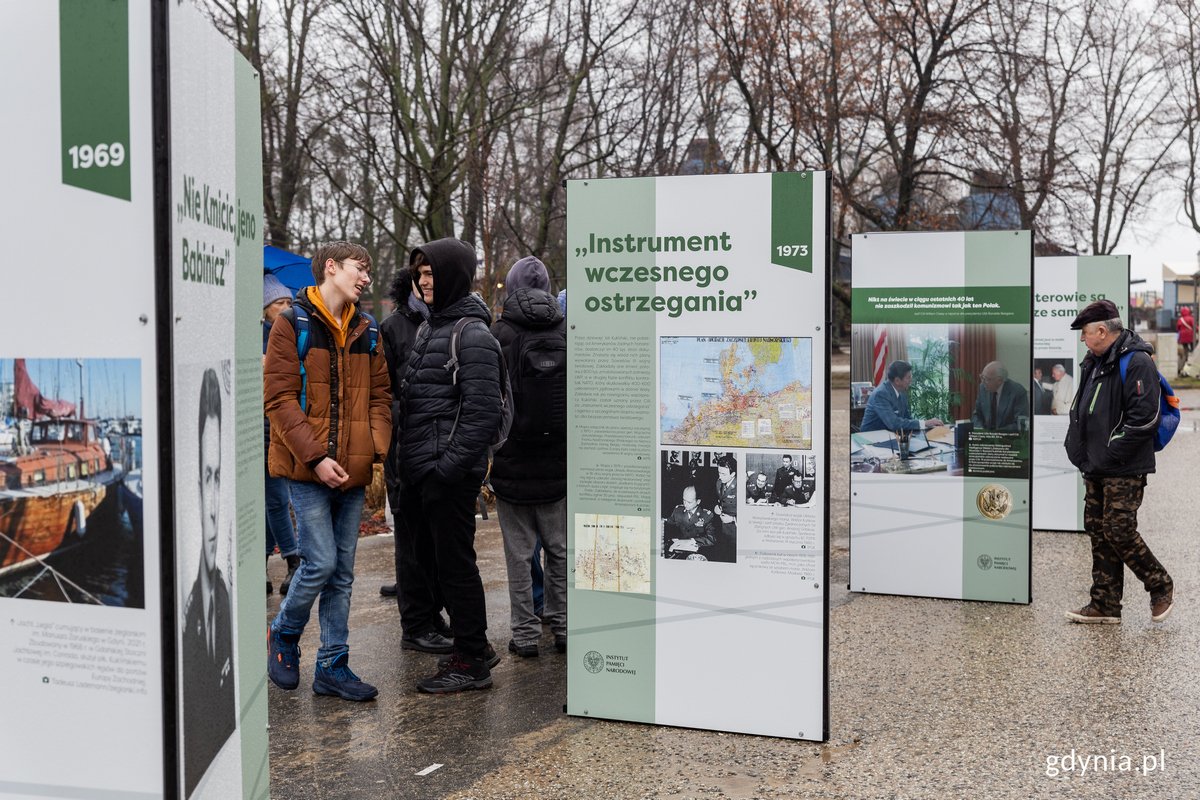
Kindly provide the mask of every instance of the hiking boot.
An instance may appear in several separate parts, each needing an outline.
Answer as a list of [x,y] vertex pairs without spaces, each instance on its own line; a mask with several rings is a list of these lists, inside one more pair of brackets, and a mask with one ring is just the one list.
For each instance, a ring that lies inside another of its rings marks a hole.
[[[490,670],[498,665],[501,659],[500,656],[489,642],[484,653],[484,662]],[[441,668],[447,665],[453,656],[449,655],[440,658],[437,663],[438,667]]]
[[1119,615],[1115,616],[1107,615],[1103,613],[1093,605],[1089,603],[1077,611],[1068,611],[1065,615],[1068,620],[1074,623],[1093,624],[1119,624],[1121,621]]
[[377,688],[362,681],[348,666],[348,654],[339,654],[328,666],[317,663],[312,689],[314,693],[320,695],[336,696],[349,701],[366,701],[375,698],[378,693]]
[[297,688],[299,681],[298,667],[300,658],[299,635],[282,633],[268,628],[268,675],[272,682],[281,689],[290,690]]
[[414,635],[403,635],[401,639],[401,648],[428,653],[443,654],[452,652],[454,648],[454,641],[435,631],[429,631],[425,633]]
[[416,682],[419,691],[429,693],[448,693],[474,689],[484,689],[493,685],[490,670],[483,659],[471,659],[454,652],[434,676]]
[[1173,592],[1171,592],[1151,602],[1152,622],[1163,622],[1171,612],[1173,608]]
[[567,636],[564,634],[556,634],[554,637],[554,644],[556,652],[561,653],[567,653]]
[[523,644],[517,644],[513,639],[508,644],[508,650],[522,658],[530,658],[539,656],[539,648],[537,643]]
[[280,594],[286,596],[289,590],[294,577],[300,565],[300,556],[294,554],[285,558],[288,569],[285,579],[280,587]]

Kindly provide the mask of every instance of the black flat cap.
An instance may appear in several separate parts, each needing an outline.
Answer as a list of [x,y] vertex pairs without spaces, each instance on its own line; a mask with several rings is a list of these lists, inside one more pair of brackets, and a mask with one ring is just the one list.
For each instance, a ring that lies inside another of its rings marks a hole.
[[1118,319],[1121,315],[1115,304],[1108,300],[1101,299],[1091,303],[1080,311],[1069,327],[1073,330],[1080,330],[1089,323],[1105,321],[1111,319]]

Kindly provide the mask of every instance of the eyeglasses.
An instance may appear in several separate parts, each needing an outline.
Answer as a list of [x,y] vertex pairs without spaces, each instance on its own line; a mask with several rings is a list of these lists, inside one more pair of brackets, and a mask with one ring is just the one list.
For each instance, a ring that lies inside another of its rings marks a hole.
[[352,265],[358,271],[359,275],[367,279],[368,282],[372,279],[368,267],[361,265],[359,262],[349,259],[344,260],[337,262],[343,266],[344,266],[348,263]]

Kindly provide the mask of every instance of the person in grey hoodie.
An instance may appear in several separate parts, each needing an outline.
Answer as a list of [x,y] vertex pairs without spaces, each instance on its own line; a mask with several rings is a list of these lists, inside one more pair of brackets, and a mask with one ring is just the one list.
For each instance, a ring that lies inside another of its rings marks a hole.
[[509,650],[523,657],[538,656],[541,624],[536,615],[531,573],[539,539],[546,555],[544,621],[550,626],[558,652],[566,652],[566,414],[567,376],[565,320],[555,297],[549,293],[551,283],[544,263],[532,255],[515,262],[504,283],[508,292],[500,319],[491,328],[500,344],[512,385],[515,415],[507,443],[496,453],[490,478],[497,497],[497,511],[502,531],[509,581],[512,637]]

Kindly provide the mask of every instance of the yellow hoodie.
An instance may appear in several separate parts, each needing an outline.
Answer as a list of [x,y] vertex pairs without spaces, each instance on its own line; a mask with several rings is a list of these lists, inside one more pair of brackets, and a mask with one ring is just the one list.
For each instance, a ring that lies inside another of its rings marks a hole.
[[348,302],[344,306],[340,321],[334,319],[332,314],[324,302],[318,286],[310,286],[305,289],[307,297],[322,320],[327,326],[333,335],[337,348],[344,348],[349,331],[350,322],[355,313],[355,304]]

